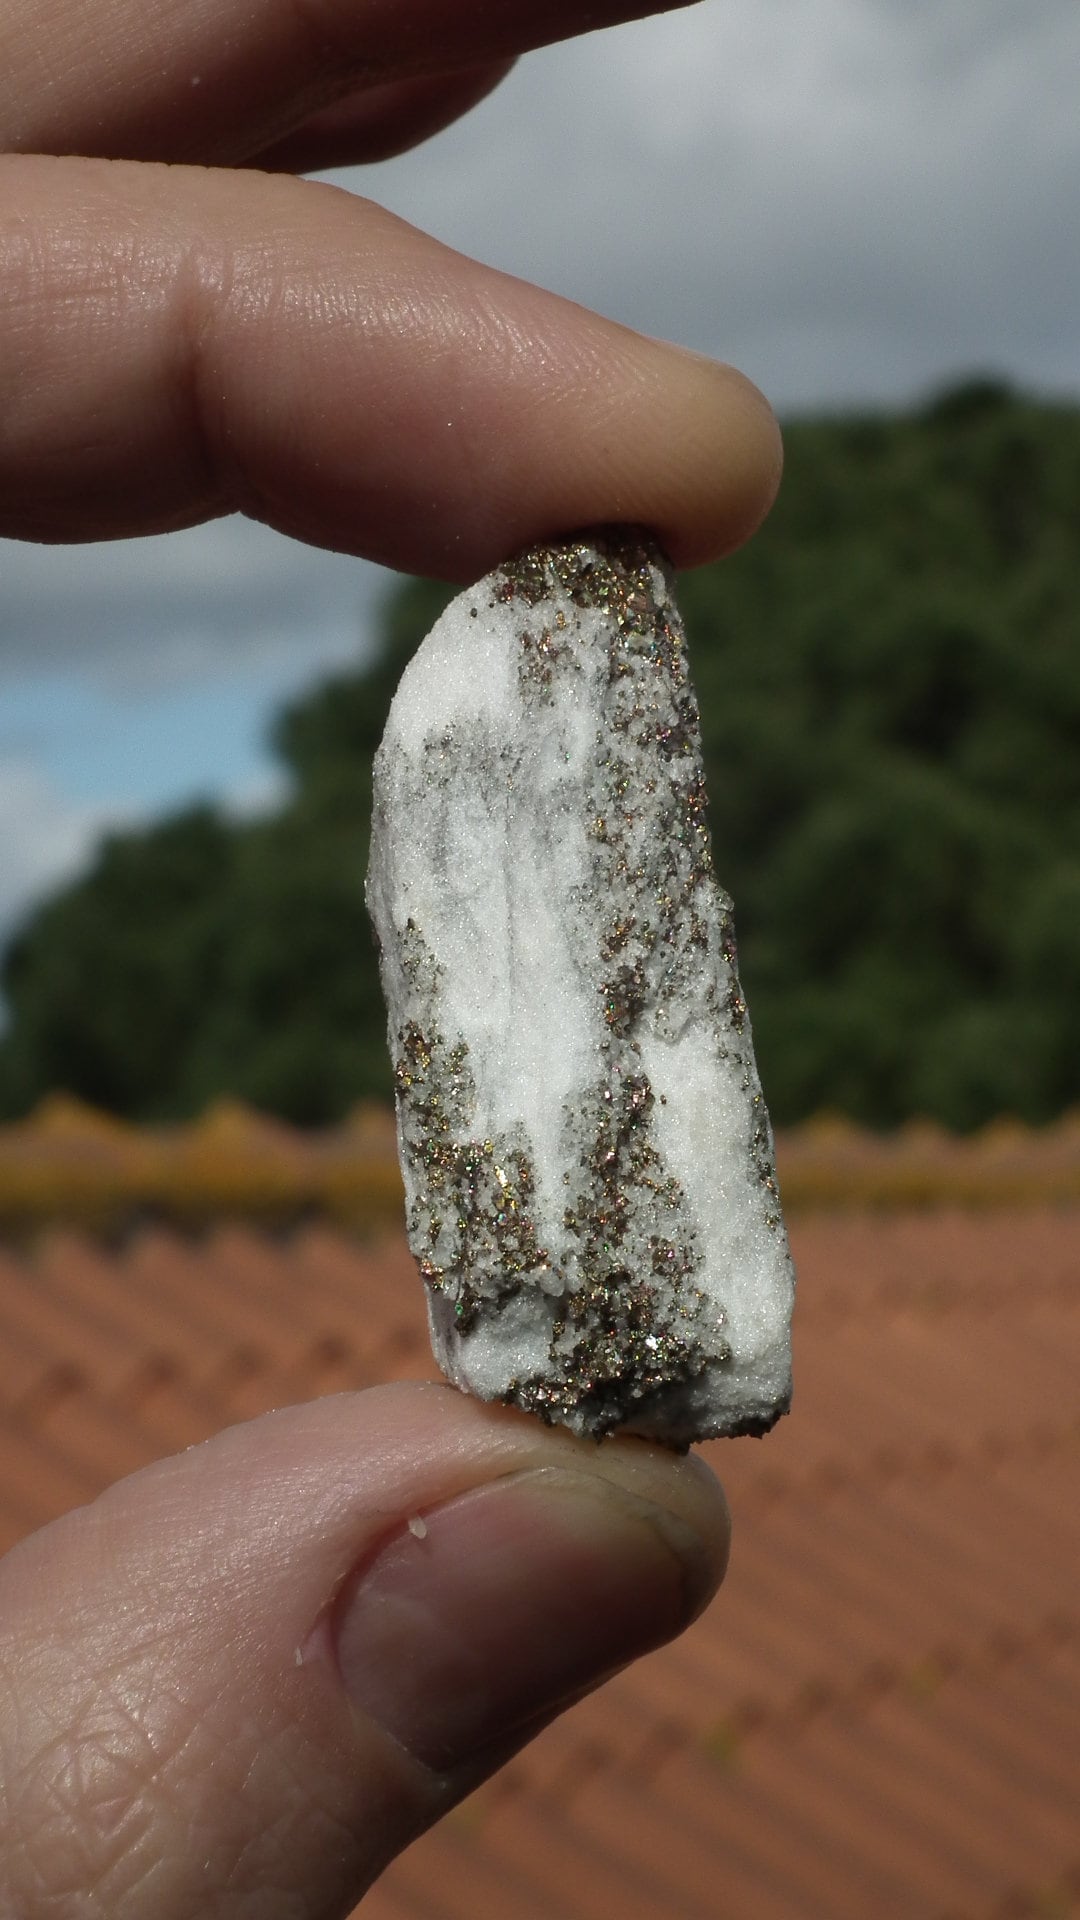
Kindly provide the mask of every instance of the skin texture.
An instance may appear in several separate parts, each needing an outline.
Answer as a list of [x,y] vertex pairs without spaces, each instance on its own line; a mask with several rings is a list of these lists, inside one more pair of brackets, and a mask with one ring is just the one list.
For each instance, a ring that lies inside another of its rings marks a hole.
[[354,551],[401,568],[467,581],[537,536],[606,520],[651,524],[677,561],[701,561],[745,538],[762,515],[776,481],[771,421],[754,389],[732,372],[642,337],[453,253],[372,204],[329,186],[287,177],[145,164],[13,156],[0,161],[0,531],[37,540],[68,540],[164,530],[239,509],[304,540]]
[[[641,0],[490,0],[471,8],[433,0],[30,0],[0,25],[0,534],[52,542],[173,529],[238,508],[300,538],[457,581],[476,577],[528,541],[599,522],[646,523],[682,566],[714,559],[748,536],[769,507],[780,475],[779,437],[767,405],[741,377],[464,259],[368,203],[290,172],[397,152],[467,110],[527,48],[651,11]],[[635,1441],[588,1443],[438,1388],[410,1386],[342,1397],[268,1416],[138,1475],[23,1544],[0,1565],[0,1913],[39,1920],[327,1920],[347,1913],[388,1859],[566,1704],[688,1623],[720,1583],[728,1549],[727,1508],[705,1467]]]
[[[449,1807],[561,1703],[687,1623],[719,1582],[726,1553],[726,1508],[705,1466],[630,1441],[595,1449],[519,1416],[494,1414],[442,1386],[406,1386],[350,1395],[268,1416],[119,1484],[99,1501],[34,1537],[0,1563],[0,1767],[0,1911],[21,1919],[173,1920],[185,1916],[343,1915],[394,1853]],[[534,1678],[539,1650],[555,1641],[566,1668]],[[466,1710],[483,1683],[482,1720]]]
[[405,568],[466,582],[529,541],[588,525],[630,520],[653,527],[677,565],[696,566],[748,537],[772,503],[781,470],[778,431],[762,396],[733,370],[651,340],[458,255],[359,197],[287,175],[285,168],[373,157],[408,145],[482,97],[521,49],[649,9],[637,5],[491,4],[462,13],[447,0],[246,0],[243,6],[108,0],[89,11],[76,0],[38,0],[0,28],[0,533],[51,542],[159,532],[239,509],[295,536]]

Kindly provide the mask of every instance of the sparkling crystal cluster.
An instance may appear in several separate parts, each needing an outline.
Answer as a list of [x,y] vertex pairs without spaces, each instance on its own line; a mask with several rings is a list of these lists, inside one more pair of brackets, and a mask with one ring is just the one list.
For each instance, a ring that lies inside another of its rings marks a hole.
[[738,980],[731,903],[713,873],[696,706],[669,570],[645,537],[624,532],[533,548],[453,601],[404,673],[377,758],[369,894],[388,1009],[410,1240],[426,1284],[435,1356],[463,1389],[596,1435],[623,1428],[680,1446],[710,1435],[766,1431],[789,1404],[792,1271],[777,1192],[771,1132],[755,1067],[747,1009]]

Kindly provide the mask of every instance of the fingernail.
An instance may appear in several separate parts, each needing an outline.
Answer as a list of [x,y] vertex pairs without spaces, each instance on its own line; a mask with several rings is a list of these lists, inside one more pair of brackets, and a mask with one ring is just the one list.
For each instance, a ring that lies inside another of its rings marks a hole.
[[337,1607],[335,1636],[339,1667],[349,1698],[419,1760],[437,1770],[451,1770],[551,1712],[682,1629],[700,1609],[716,1584],[713,1562],[702,1540],[681,1518],[596,1476],[555,1468],[506,1477],[424,1513],[420,1524],[405,1525],[349,1583]]

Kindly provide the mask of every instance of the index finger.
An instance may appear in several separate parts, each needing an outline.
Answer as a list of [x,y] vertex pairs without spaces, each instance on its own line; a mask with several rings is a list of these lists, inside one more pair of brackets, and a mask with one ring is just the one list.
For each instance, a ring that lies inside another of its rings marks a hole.
[[232,164],[271,147],[321,108],[366,86],[496,64],[542,44],[691,3],[679,0],[491,0],[483,6],[462,6],[459,0],[224,0],[149,6],[141,0],[38,0],[0,28],[0,150]]
[[780,473],[777,426],[762,397],[733,371],[644,338],[558,298],[462,258],[372,205],[330,186],[274,175],[31,156],[0,158],[0,532],[45,541],[97,539],[175,528],[239,509],[296,537],[453,580],[472,580],[529,541],[599,522],[635,522],[652,528],[676,565],[698,565],[745,540],[770,506]]

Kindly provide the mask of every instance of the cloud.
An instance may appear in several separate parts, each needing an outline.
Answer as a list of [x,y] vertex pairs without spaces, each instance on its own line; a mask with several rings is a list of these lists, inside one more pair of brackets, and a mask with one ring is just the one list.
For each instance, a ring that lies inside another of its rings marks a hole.
[[[1080,8],[1068,0],[709,0],[703,5],[531,55],[489,101],[427,148],[379,167],[335,176],[465,251],[650,331],[726,357],[750,372],[782,411],[909,398],[973,369],[995,371],[1035,388],[1080,394],[1080,251],[1073,242],[1080,161]],[[388,577],[359,561],[313,551],[255,524],[232,519],[162,538],[63,549],[0,543],[0,922],[83,861],[105,822],[160,811],[192,780],[238,803],[267,804],[278,788],[258,742],[270,710],[309,680],[358,657]],[[77,690],[46,697],[49,675]]]
[[[149,815],[191,803],[201,797],[196,787],[163,794],[151,785],[150,796],[118,769],[115,793],[85,797],[73,795],[69,781],[56,777],[46,757],[4,751],[0,743],[0,949],[43,899],[87,870],[106,832],[146,824]],[[277,808],[287,795],[288,783],[279,768],[249,760],[237,768],[229,782],[221,781],[217,800],[228,817],[244,821]]]
[[234,675],[258,663],[277,672],[292,666],[298,677],[357,658],[369,641],[376,603],[390,579],[384,570],[355,559],[309,548],[235,515],[188,531],[143,539],[54,548],[0,540],[0,687],[27,672],[74,665],[84,676],[131,691],[186,685],[212,677]]
[[127,824],[132,811],[122,804],[75,805],[32,761],[11,757],[0,760],[0,945],[34,904],[57,886],[77,875],[85,866],[105,829]]
[[[1080,251],[1072,243],[1080,150],[1074,79],[1080,65],[1080,10],[1069,0],[706,0],[706,4],[543,51],[524,60],[503,89],[429,146],[379,167],[334,174],[462,249],[650,331],[726,357],[747,370],[782,410],[910,397],[973,369],[995,371],[1041,389],[1080,391]],[[236,518],[163,538],[47,550],[0,542],[0,687],[22,672],[78,662],[83,673],[128,689],[196,683],[240,671],[324,671],[354,656],[388,576],[362,562],[315,551]]]
[[214,798],[249,809],[245,796],[280,789],[283,776],[272,756],[269,744],[275,719],[285,701],[295,696],[302,676],[295,661],[287,660],[278,666],[262,660],[256,672],[205,675],[197,681],[132,690],[106,682],[100,685],[73,671],[28,675],[11,683],[0,706],[0,757],[40,767],[73,802],[112,806],[118,799],[149,809],[183,806]]
[[714,0],[711,4],[550,50],[523,62],[507,86],[431,149],[344,178],[456,246],[631,323],[740,363],[784,410],[911,396],[973,367],[992,367],[1034,386],[1080,391],[1080,350],[1073,318],[1080,298],[1080,253],[1065,240],[1074,225],[1080,143],[1074,79],[1080,63],[1080,12],[1065,0],[844,0]]

